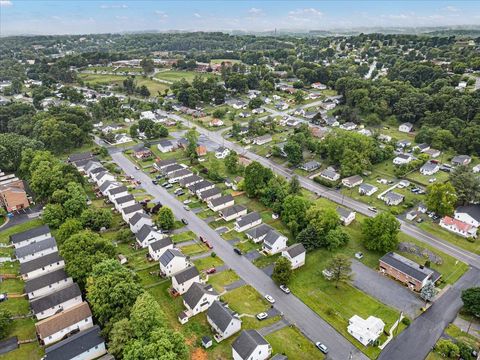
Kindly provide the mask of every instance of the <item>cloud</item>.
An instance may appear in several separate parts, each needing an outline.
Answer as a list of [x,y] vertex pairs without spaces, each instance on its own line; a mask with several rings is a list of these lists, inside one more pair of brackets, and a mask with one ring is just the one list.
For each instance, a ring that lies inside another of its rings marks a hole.
[[323,15],[323,13],[317,9],[313,8],[306,8],[302,9],[298,9],[290,11],[288,14],[291,17],[307,16],[308,17],[322,17]]
[[125,9],[129,7],[125,4],[104,4],[100,6],[100,8],[105,9]]
[[0,7],[9,7],[13,5],[12,1],[10,0],[0,0]]
[[159,17],[160,21],[164,21],[168,18],[168,14],[167,14],[163,11],[157,10],[156,9],[155,14]]
[[250,16],[257,16],[262,15],[263,11],[264,10],[257,8],[253,7],[249,9],[248,12]]
[[458,12],[461,10],[456,7],[452,6],[447,6],[442,9],[442,10],[450,12]]
[[118,20],[123,20],[121,21],[125,20],[127,20],[130,19],[126,16],[116,16],[114,17]]
[[198,13],[194,13],[194,15],[193,13],[194,17],[198,18],[202,18],[202,16]]

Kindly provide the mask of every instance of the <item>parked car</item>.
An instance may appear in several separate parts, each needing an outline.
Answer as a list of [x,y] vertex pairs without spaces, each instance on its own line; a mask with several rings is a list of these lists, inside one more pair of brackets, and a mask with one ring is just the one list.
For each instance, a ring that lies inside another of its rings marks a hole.
[[212,245],[207,241],[205,241],[205,245],[210,249],[213,249],[213,245]]
[[319,342],[315,342],[317,343],[315,344],[320,351],[325,354],[329,353],[328,352],[328,348],[323,344]]
[[267,294],[267,295],[264,296],[264,297],[269,303],[273,304],[275,303],[275,299],[271,296]]
[[141,169],[137,166],[135,166],[136,171],[137,170],[139,170]]
[[167,187],[168,184],[169,186],[169,183],[167,182],[165,182],[160,185],[163,187]]
[[158,181],[154,179],[152,179],[152,183],[155,185],[159,184],[158,183]]
[[241,255],[242,255],[242,251],[240,249],[236,248],[233,249],[236,254]]
[[168,184],[164,187],[167,189],[169,189],[173,187],[173,185],[169,183],[170,184]]
[[290,289],[286,286],[282,284],[282,285],[279,286],[282,291],[287,294],[290,294],[291,293]]
[[206,270],[206,274],[214,274],[216,272],[216,268],[215,267],[211,267],[213,268],[210,268]]
[[360,259],[361,259],[365,256],[364,255],[362,252],[359,252],[355,253],[355,258]]
[[205,241],[205,239],[201,236],[199,236],[199,240],[204,243]]
[[185,194],[185,193],[183,190],[181,191],[176,192],[176,196],[181,196]]
[[368,207],[368,211],[369,210],[375,213],[377,212],[377,209],[374,207]]
[[190,209],[188,205],[184,205],[184,209],[187,211],[190,211]]
[[187,199],[183,201],[183,204],[186,205],[191,203],[193,201],[189,199]]
[[181,220],[183,224],[188,225],[188,221],[184,218],[181,219]]
[[261,321],[267,318],[268,318],[268,314],[265,312],[261,312],[263,313],[260,313],[256,315],[257,319]]
[[418,217],[416,221],[418,223],[422,223],[424,221],[423,218],[419,217]]

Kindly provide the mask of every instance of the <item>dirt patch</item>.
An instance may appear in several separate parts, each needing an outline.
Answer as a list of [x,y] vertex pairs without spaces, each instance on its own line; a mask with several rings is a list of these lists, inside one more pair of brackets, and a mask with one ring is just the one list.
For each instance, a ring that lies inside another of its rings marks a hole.
[[208,356],[206,351],[204,349],[200,348],[196,348],[192,353],[191,356],[191,360],[208,360]]
[[398,244],[398,250],[416,255],[417,256],[427,259],[433,263],[439,265],[443,264],[443,260],[441,257],[429,250],[418,246],[412,243],[406,242],[402,242]]

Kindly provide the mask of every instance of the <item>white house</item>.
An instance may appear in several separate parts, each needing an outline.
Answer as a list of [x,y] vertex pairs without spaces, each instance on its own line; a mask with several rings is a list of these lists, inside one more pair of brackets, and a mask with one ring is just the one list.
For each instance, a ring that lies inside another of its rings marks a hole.
[[356,213],[355,212],[342,207],[337,207],[336,210],[339,216],[341,221],[344,226],[348,226],[349,224],[355,220]]
[[96,180],[95,180],[98,187],[100,187],[107,181],[111,181],[111,182],[115,181],[115,179],[114,175],[113,175],[107,171],[99,173],[96,177]]
[[340,125],[340,128],[344,130],[350,131],[354,130],[357,126],[355,123],[351,122],[347,122],[345,123]]
[[49,345],[58,341],[70,334],[93,327],[92,313],[87,302],[83,302],[68,309],[41,321],[35,324],[37,334],[40,340],[42,345]]
[[469,224],[451,217],[447,216],[441,219],[439,225],[447,230],[452,232],[460,236],[467,238],[476,238],[477,234],[477,228]]
[[340,179],[340,174],[337,173],[334,168],[329,167],[325,169],[320,173],[320,177],[330,181],[336,181]]
[[212,199],[206,203],[211,210],[216,212],[234,205],[234,198],[230,195],[226,195],[218,198]]
[[209,308],[207,312],[207,320],[210,325],[215,333],[214,337],[217,342],[221,342],[223,340],[228,338],[241,330],[241,326],[242,322],[237,313],[231,310],[228,306],[224,304],[219,301],[214,301]]
[[420,168],[420,173],[425,176],[430,176],[436,173],[440,170],[440,167],[438,163],[434,162],[428,161]]
[[240,217],[237,220],[234,227],[235,231],[239,232],[243,232],[250,229],[255,226],[259,225],[262,223],[262,219],[259,213],[257,212],[252,212],[248,214]]
[[473,205],[460,206],[456,209],[454,215],[455,219],[459,220],[472,226],[477,228],[480,227],[480,205],[475,205],[471,204]]
[[263,240],[262,250],[269,254],[269,255],[273,255],[278,253],[285,249],[287,245],[288,238],[275,230],[271,230],[265,237]]
[[174,147],[174,145],[170,140],[166,139],[161,139],[157,146],[158,150],[162,152],[163,153],[165,153],[173,151]]
[[178,162],[174,159],[168,159],[166,160],[160,160],[154,163],[154,167],[158,170],[162,170],[167,167],[171,165],[175,164]]
[[30,301],[30,307],[37,320],[41,320],[49,317],[63,310],[64,311],[82,302],[81,292],[79,286],[75,283],[74,283],[66,287],[48,295]]
[[272,348],[268,342],[258,331],[254,330],[243,330],[239,337],[232,343],[232,352],[233,360],[265,360],[270,358],[272,352]]
[[98,325],[92,327],[79,332],[49,347],[45,351],[45,359],[61,359],[84,360],[91,360],[96,359],[107,353],[104,340],[100,334],[100,329]]
[[44,256],[48,255],[52,253],[58,252],[57,244],[56,243],[55,238],[51,237],[44,240],[32,243],[28,245],[15,249],[15,256],[18,261],[22,264],[22,263],[31,261]]
[[469,165],[472,160],[472,158],[470,156],[466,155],[458,155],[453,158],[452,158],[451,162],[453,166],[464,165]]
[[245,206],[241,205],[234,205],[227,208],[223,209],[219,211],[219,214],[222,219],[228,222],[238,218],[247,214],[248,209]]
[[259,145],[263,145],[272,141],[273,139],[271,135],[270,134],[266,134],[266,135],[259,136],[254,139],[253,142],[255,144]]
[[163,234],[156,230],[151,226],[146,224],[136,233],[136,240],[138,245],[142,248],[146,248],[149,244],[153,242],[164,238],[165,236]]
[[257,243],[261,242],[270,231],[274,230],[272,227],[266,224],[262,224],[260,225],[255,227],[249,230],[245,233],[247,237],[248,238],[254,242]]
[[206,202],[210,201],[211,200],[219,198],[222,196],[222,192],[219,188],[215,187],[211,188],[213,189],[210,189],[203,191],[198,194],[198,198],[203,201]]
[[189,186],[188,187],[189,192],[193,195],[197,195],[198,196],[201,192],[212,189],[215,187],[215,184],[206,180],[203,180],[199,182]]
[[407,154],[398,154],[393,160],[393,164],[397,165],[401,165],[410,163],[413,159],[413,158],[411,155]]
[[150,216],[142,212],[137,212],[129,219],[129,223],[131,231],[135,234],[145,225],[153,226],[153,222]]
[[406,122],[402,124],[401,124],[398,129],[401,132],[407,133],[411,132],[413,128],[413,124],[409,123],[410,122]]
[[357,175],[353,175],[355,176],[352,176],[342,179],[342,184],[347,187],[350,188],[352,188],[361,184],[362,184],[363,180],[361,176]]
[[201,281],[200,275],[197,268],[195,266],[191,266],[172,276],[172,285],[173,289],[175,289],[177,293],[181,295],[187,292],[191,286],[194,282],[200,283]]
[[45,240],[52,237],[49,227],[47,225],[43,225],[35,228],[14,234],[10,236],[10,242],[13,244],[14,248],[18,248],[40,241]]
[[43,275],[26,281],[25,286],[25,292],[29,300],[44,296],[59,290],[73,283],[73,279],[66,274],[65,270],[61,268]]
[[297,243],[283,250],[281,255],[289,260],[291,264],[291,269],[296,269],[304,265],[306,256],[306,251],[302,243]]
[[347,328],[349,334],[350,334],[365,346],[371,345],[380,337],[384,330],[385,324],[382,320],[374,316],[370,316],[366,319],[361,318],[357,315],[353,315],[349,320],[349,324]]
[[192,176],[193,174],[190,170],[186,169],[181,169],[167,175],[169,179],[168,182],[172,184],[176,183],[185,178]]
[[159,258],[160,269],[161,273],[165,276],[171,276],[182,271],[190,266],[191,264],[187,257],[178,249],[167,249]]
[[227,157],[230,153],[230,150],[227,148],[223,147],[219,147],[216,151],[215,153],[215,157],[218,159],[223,159]]
[[121,197],[118,197],[113,200],[113,204],[115,205],[116,210],[120,212],[123,208],[134,205],[136,202],[135,197],[131,194],[126,195]]
[[190,287],[183,295],[183,302],[186,309],[179,317],[179,320],[183,323],[187,322],[182,319],[187,319],[190,317],[194,316],[199,313],[207,310],[211,306],[213,302],[219,299],[219,294],[214,290],[212,286],[208,284],[204,284],[195,282]]
[[390,191],[385,194],[383,199],[387,205],[392,206],[398,205],[403,202],[404,198],[404,196],[400,194]]
[[123,220],[127,223],[129,223],[129,220],[137,213],[143,213],[143,209],[141,205],[138,203],[135,204],[121,209],[121,213]]
[[149,255],[153,260],[158,261],[159,261],[160,257],[169,249],[173,249],[174,247],[173,243],[170,237],[166,237],[166,238],[151,242],[148,245]]
[[312,83],[311,86],[312,88],[320,90],[324,90],[328,87],[327,86],[319,82],[314,82],[316,83]]
[[113,203],[116,199],[121,198],[125,196],[129,195],[127,186],[120,186],[114,187],[106,191],[106,196],[107,194],[109,200]]
[[105,196],[112,190],[110,189],[116,188],[122,185],[121,183],[114,181],[105,181],[99,188],[100,192]]
[[56,270],[63,268],[65,265],[64,259],[59,256],[58,251],[39,258],[26,262],[20,264],[20,272],[21,276],[24,281],[35,278]]
[[472,168],[472,172],[475,173],[479,173],[480,171],[480,164],[478,164]]
[[373,195],[374,193],[378,191],[378,188],[375,186],[368,184],[365,183],[360,185],[358,191],[359,189],[359,194],[369,196]]

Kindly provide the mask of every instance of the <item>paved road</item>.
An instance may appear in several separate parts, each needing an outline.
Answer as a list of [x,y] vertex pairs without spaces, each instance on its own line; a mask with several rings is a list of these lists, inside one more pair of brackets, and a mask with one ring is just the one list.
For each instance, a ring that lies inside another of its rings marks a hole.
[[352,263],[352,270],[354,274],[353,285],[365,292],[376,298],[383,303],[404,312],[407,315],[411,318],[415,318],[424,303],[418,296],[407,288],[402,286],[398,283],[387,277],[380,274],[358,261],[354,260]]
[[[436,237],[401,219],[398,219],[401,225],[401,231],[454,257],[472,266],[480,269],[480,256],[459,248],[442,239]],[[377,214],[368,209],[369,205],[363,203],[350,198],[337,190],[328,188],[317,183],[303,176],[298,176],[301,186],[310,191],[362,214],[371,217]],[[270,160],[245,149],[244,147],[229,141],[223,138],[220,132],[213,132],[201,127],[197,127],[198,132],[206,136],[211,140],[234,151],[271,169],[278,174],[290,179],[294,175],[291,170]],[[196,125],[179,115],[162,112],[166,115],[191,127]]]
[[123,169],[125,173],[141,181],[144,189],[154,197],[154,201],[158,201],[171,208],[177,218],[186,218],[189,223],[188,228],[198,236],[202,236],[210,241],[214,245],[214,250],[223,260],[232,269],[245,281],[259,291],[262,295],[269,294],[276,299],[275,307],[282,312],[287,320],[298,327],[312,342],[320,341],[326,344],[330,349],[329,358],[342,360],[349,359],[349,355],[352,354],[352,359],[367,359],[367,357],[356,348],[333,328],[300,300],[292,294],[288,295],[284,294],[264,272],[255,266],[243,256],[236,255],[231,244],[222,238],[193,213],[184,209],[182,204],[162,187],[154,185],[148,175],[139,170],[135,169],[134,165],[120,152],[110,153],[114,161]]
[[424,313],[420,316],[405,330],[400,335],[393,339],[381,353],[379,360],[394,360],[417,359],[424,359],[441,336],[446,326],[455,319],[458,312],[462,306],[462,302],[460,296],[462,290],[474,286],[480,286],[480,271],[477,269],[471,269],[444,294]]

